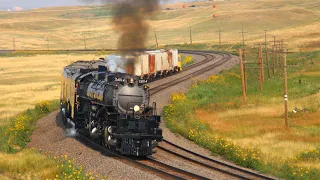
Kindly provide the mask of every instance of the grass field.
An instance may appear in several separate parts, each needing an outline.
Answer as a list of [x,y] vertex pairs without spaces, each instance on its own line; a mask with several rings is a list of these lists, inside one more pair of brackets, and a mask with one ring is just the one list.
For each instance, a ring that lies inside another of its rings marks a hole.
[[[299,109],[298,114],[290,113],[290,129],[284,128],[282,114],[282,77],[279,75],[266,82],[261,93],[257,91],[257,85],[251,75],[249,84],[253,84],[248,91],[248,106],[241,106],[239,75],[236,68],[218,76],[214,76],[203,82],[193,86],[188,94],[173,95],[173,104],[167,107],[166,116],[169,128],[179,133],[219,154],[239,164],[290,179],[311,179],[319,175],[320,143],[319,80],[320,72],[319,51],[310,53],[290,54],[289,63],[300,66],[289,70],[289,110]],[[182,3],[166,5],[155,15],[147,18],[151,28],[146,46],[155,47],[153,28],[155,29],[161,46],[177,44],[171,47],[187,49],[217,49],[219,25],[222,32],[222,50],[235,52],[242,45],[241,28],[245,31],[246,44],[252,45],[259,41],[264,41],[264,30],[268,30],[268,41],[272,40],[272,35],[284,40],[290,50],[320,50],[320,44],[320,2],[309,0],[255,0],[233,1],[226,0],[219,2],[197,2],[187,3],[187,6],[195,4],[195,8],[182,8]],[[0,49],[13,49],[13,39],[17,49],[83,49],[85,35],[87,48],[116,48],[118,33],[113,31],[110,14],[111,10],[109,6],[103,7],[91,6],[89,7],[60,7],[39,9],[17,12],[0,12]],[[10,118],[33,106],[41,100],[53,100],[59,98],[60,86],[60,75],[63,66],[80,59],[88,60],[100,57],[103,53],[94,54],[61,52],[47,52],[40,54],[21,52],[0,53],[0,128],[1,135],[11,125],[18,128],[14,123],[20,123],[21,119]],[[21,147],[18,154],[0,153],[0,165],[0,180],[8,177],[16,179],[40,178],[49,177],[53,179],[56,175],[66,179],[65,174],[58,174],[66,171],[68,175],[73,174],[73,170],[56,168],[63,163],[69,166],[68,161],[57,161],[41,153],[25,151]],[[189,45],[189,27],[192,28],[193,42],[198,44]],[[1,138],[0,143],[7,145],[9,139]],[[25,138],[21,144],[27,143],[26,132],[20,132]],[[42,165],[39,171],[28,166],[35,166]],[[175,10],[163,10],[168,7]],[[212,18],[212,14],[216,14],[217,18]],[[33,165],[30,159],[35,159]],[[212,8],[213,3],[217,8]]]
[[210,149],[213,153],[221,155],[243,166],[253,168],[263,172],[270,173],[286,179],[316,179],[320,174],[320,102],[320,75],[318,71],[320,67],[320,51],[305,53],[297,53],[288,55],[288,64],[295,65],[290,67],[288,73],[289,117],[289,127],[285,127],[284,118],[283,91],[283,76],[281,71],[264,83],[262,93],[258,89],[258,81],[252,73],[248,73],[248,101],[247,106],[242,105],[241,82],[238,66],[230,70],[194,84],[186,94],[173,94],[171,104],[165,108],[164,113],[167,124],[172,131],[181,134],[197,143]]
[[3,94],[0,98],[0,125],[7,122],[11,117],[25,110],[34,106],[39,100],[48,100],[59,99],[60,95],[60,78],[63,67],[77,60],[91,60],[96,56],[93,54],[79,54],[57,55],[51,54],[53,55],[36,55],[34,56],[0,57],[0,74],[1,78],[0,83],[0,94]]
[[[216,44],[218,41],[218,27],[221,27],[223,43],[233,44],[240,43],[242,39],[240,31],[243,26],[245,33],[246,43],[251,45],[255,42],[264,40],[264,30],[268,30],[268,40],[272,40],[272,35],[284,40],[292,50],[298,50],[301,46],[306,49],[319,49],[320,35],[317,31],[320,23],[319,19],[320,11],[320,2],[308,0],[263,0],[255,1],[251,0],[241,1],[231,1],[228,0],[219,2],[197,2],[187,3],[187,6],[195,3],[196,8],[190,8],[182,9],[182,3],[163,6],[159,12],[153,16],[147,18],[151,28],[147,45],[153,48],[155,43],[154,39],[153,28],[156,29],[160,45],[184,43],[189,43],[189,27],[192,27],[193,42],[198,43],[207,43]],[[84,34],[86,37],[87,48],[115,48],[118,36],[113,30],[113,26],[111,23],[111,6],[102,7],[94,6],[89,7],[53,8],[49,8],[18,12],[0,12],[0,49],[13,49],[13,38],[15,38],[17,49],[48,49],[46,38],[49,37],[49,49],[65,49],[84,48]],[[173,10],[163,10],[168,7],[175,9]],[[217,14],[216,18],[212,18],[212,14]],[[212,7],[213,4],[217,6],[214,10]]]

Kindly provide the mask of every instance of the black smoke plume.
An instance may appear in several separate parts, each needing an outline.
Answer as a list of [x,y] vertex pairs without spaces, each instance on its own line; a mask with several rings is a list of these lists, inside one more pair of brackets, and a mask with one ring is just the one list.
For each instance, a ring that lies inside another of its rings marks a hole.
[[113,16],[112,22],[114,26],[114,31],[119,33],[120,37],[118,41],[117,48],[120,50],[134,50],[145,49],[145,46],[149,29],[149,24],[148,26],[147,18],[151,16],[158,10],[159,6],[159,0],[81,0],[87,2],[92,2],[99,1],[105,4],[112,4],[112,12]]

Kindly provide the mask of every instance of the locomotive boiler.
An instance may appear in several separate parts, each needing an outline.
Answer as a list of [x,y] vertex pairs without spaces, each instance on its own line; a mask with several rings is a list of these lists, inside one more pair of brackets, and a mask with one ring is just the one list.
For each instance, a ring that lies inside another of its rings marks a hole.
[[160,119],[156,112],[156,104],[154,103],[150,107],[149,100],[149,90],[145,80],[139,77],[123,73],[112,73],[108,71],[103,61],[78,61],[64,68],[61,81],[61,111],[65,121],[69,120],[73,122],[77,130],[85,133],[93,139],[112,150],[125,155],[146,156],[153,154],[152,150],[162,138],[162,131],[159,127]]

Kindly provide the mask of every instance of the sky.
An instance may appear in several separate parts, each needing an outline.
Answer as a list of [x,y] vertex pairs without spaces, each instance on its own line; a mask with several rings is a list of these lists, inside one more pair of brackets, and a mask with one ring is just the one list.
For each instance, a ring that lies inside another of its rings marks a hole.
[[[15,7],[20,7],[25,10],[29,9],[46,7],[57,6],[64,6],[81,5],[85,5],[84,3],[79,0],[0,0],[0,10],[6,10],[11,9],[11,10]],[[193,0],[165,0],[168,2],[195,1]]]

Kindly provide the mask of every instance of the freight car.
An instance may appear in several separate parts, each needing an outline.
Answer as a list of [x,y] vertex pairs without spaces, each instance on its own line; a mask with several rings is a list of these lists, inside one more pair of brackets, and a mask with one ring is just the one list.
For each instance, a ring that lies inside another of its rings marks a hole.
[[149,105],[149,90],[145,80],[141,80],[139,77],[123,73],[112,73],[107,70],[106,65],[104,61],[78,61],[64,68],[61,80],[61,111],[64,121],[72,122],[77,130],[89,136],[94,140],[98,142],[112,150],[124,155],[147,156],[153,153],[152,149],[162,140],[162,131],[159,127],[160,119],[156,112],[156,104]]
[[[106,62],[108,66],[112,72],[127,72],[134,75],[146,80],[150,81],[171,75],[178,72],[182,71],[181,60],[178,54],[178,50],[172,49],[168,50],[162,50],[148,51],[136,53],[129,55],[111,55],[106,57]],[[133,69],[129,70],[123,70],[126,68],[122,66],[128,63],[132,63]]]

